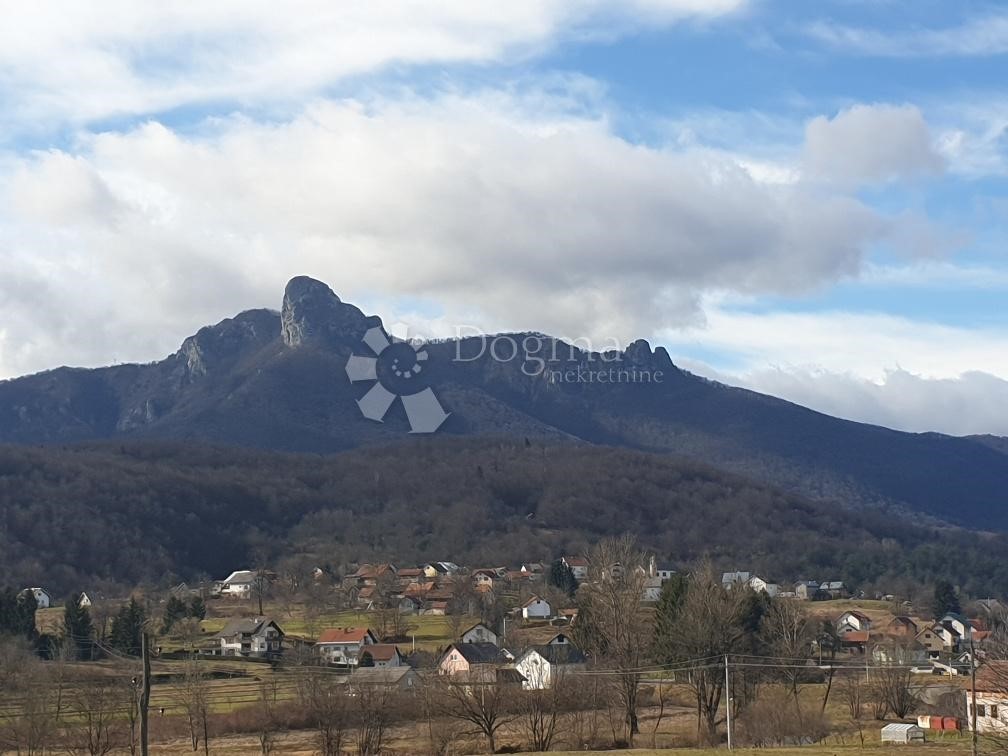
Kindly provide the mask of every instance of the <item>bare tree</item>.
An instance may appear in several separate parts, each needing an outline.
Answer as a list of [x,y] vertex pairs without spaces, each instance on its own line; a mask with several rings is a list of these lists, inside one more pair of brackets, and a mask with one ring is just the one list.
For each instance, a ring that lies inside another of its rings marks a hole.
[[548,684],[529,681],[531,689],[516,693],[515,704],[518,725],[528,741],[529,749],[533,751],[549,751],[562,729],[565,715],[569,708],[571,697],[571,684],[568,678],[562,674],[554,673]]
[[639,731],[637,701],[643,666],[648,660],[651,632],[647,614],[641,603],[647,577],[645,556],[631,536],[603,540],[589,555],[589,577],[577,593],[579,615],[575,636],[581,646],[599,667],[612,670],[623,712],[625,739],[629,745]]
[[0,676],[4,692],[12,698],[0,710],[0,750],[30,756],[44,753],[49,743],[52,726],[55,720],[55,692],[53,675],[31,651],[26,643],[11,638],[2,640],[3,647],[0,651]]
[[358,756],[376,756],[381,753],[387,727],[391,718],[394,695],[390,689],[382,685],[369,685],[356,688],[357,711],[356,716],[356,741]]
[[330,673],[320,669],[308,668],[304,675],[298,680],[298,692],[301,704],[307,713],[316,731],[316,740],[321,756],[340,756],[349,722],[348,698],[340,680]]
[[863,714],[864,700],[866,692],[866,685],[860,672],[843,675],[840,684],[840,694],[852,721],[859,721]]
[[66,717],[63,721],[64,740],[67,751],[73,755],[102,756],[127,745],[128,735],[126,720],[122,716],[130,704],[122,684],[103,679],[79,680],[67,698]]
[[485,737],[490,754],[496,752],[496,736],[500,728],[513,721],[516,716],[513,705],[514,691],[512,686],[498,683],[494,680],[482,679],[463,680],[453,679],[445,685],[442,695],[443,701],[443,714],[451,718],[469,723],[475,727],[477,731]]
[[191,746],[193,751],[197,751],[202,740],[204,753],[208,755],[209,746],[210,693],[207,679],[197,659],[193,657],[186,662],[183,681],[177,692],[177,699],[180,706],[186,714]]
[[888,664],[873,668],[872,676],[877,697],[884,702],[886,710],[891,712],[897,717],[902,719],[915,710],[919,703],[919,696],[912,682],[912,671],[907,665],[899,664]]
[[801,606],[795,601],[779,600],[772,603],[761,619],[760,631],[764,644],[781,662],[778,673],[791,697],[800,721],[801,713],[799,697],[802,682],[807,674],[805,666],[810,660],[813,642],[815,638],[815,626],[809,620]]

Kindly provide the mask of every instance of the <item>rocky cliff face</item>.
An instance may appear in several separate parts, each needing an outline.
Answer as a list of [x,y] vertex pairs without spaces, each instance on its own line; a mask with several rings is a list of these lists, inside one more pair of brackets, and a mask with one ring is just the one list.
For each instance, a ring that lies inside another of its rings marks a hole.
[[342,302],[329,286],[308,277],[302,276],[292,279],[286,286],[281,314],[281,333],[284,343],[289,347],[298,347],[311,342],[322,344],[346,343],[360,340],[367,328],[368,319],[358,308]]

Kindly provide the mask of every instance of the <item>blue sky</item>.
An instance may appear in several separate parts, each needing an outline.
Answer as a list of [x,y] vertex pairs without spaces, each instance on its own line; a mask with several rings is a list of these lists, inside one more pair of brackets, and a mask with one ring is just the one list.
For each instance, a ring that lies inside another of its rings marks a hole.
[[489,4],[376,2],[350,8],[303,0],[287,5],[227,0],[203,7],[102,2],[13,5],[0,35],[0,258],[0,378],[66,365],[161,359],[197,328],[248,307],[277,306],[285,279],[305,273],[328,281],[343,298],[425,335],[531,328],[608,345],[641,337],[667,345],[677,362],[703,375],[783,396],[836,415],[917,431],[1008,434],[1008,258],[1008,7],[999,3],[915,1],[652,0]]

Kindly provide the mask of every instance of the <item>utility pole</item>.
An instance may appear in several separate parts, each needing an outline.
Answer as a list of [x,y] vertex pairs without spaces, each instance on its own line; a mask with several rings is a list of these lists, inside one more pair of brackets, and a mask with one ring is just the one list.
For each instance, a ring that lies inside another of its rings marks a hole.
[[971,752],[972,756],[978,756],[977,708],[976,695],[976,666],[975,651],[972,628],[970,628],[970,654],[971,676]]
[[143,666],[142,675],[142,685],[140,695],[140,743],[142,756],[148,756],[149,752],[148,721],[148,714],[150,698],[150,653],[148,633],[144,630],[141,637]]
[[726,718],[727,746],[728,750],[732,750],[731,710],[731,704],[732,698],[731,693],[729,671],[729,659],[728,654],[725,654],[725,688],[726,710]]

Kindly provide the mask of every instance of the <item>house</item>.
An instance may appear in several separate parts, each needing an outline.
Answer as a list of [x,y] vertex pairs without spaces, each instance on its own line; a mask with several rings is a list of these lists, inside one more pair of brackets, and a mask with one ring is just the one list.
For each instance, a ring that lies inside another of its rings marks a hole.
[[434,600],[425,602],[425,608],[420,612],[424,615],[433,616],[445,616],[448,611],[448,601],[444,600]]
[[892,723],[883,727],[881,731],[881,741],[884,743],[907,744],[923,744],[925,741],[925,734],[923,729],[916,724],[908,723]]
[[250,599],[252,595],[254,586],[256,581],[256,573],[251,570],[238,570],[231,573],[229,576],[219,583],[219,591],[220,596],[241,599]]
[[477,679],[489,682],[497,680],[497,670],[509,664],[511,660],[505,652],[492,643],[458,643],[449,645],[438,664],[438,674],[469,679]]
[[843,613],[836,621],[837,632],[841,634],[852,631],[857,632],[870,632],[872,623],[870,617],[857,610],[850,610]]
[[816,600],[826,594],[821,594],[818,581],[802,581],[796,583],[794,591],[796,598],[803,600]]
[[510,651],[521,651],[530,647],[545,645],[565,645],[571,642],[569,636],[562,632],[558,632],[555,627],[547,626],[537,626],[539,627],[507,628],[507,636],[502,641]]
[[360,565],[356,571],[347,577],[359,586],[375,586],[378,580],[387,576],[394,579],[397,575],[396,566],[390,563],[374,564],[366,563]]
[[831,599],[835,599],[848,598],[850,595],[850,591],[842,581],[826,581],[821,583],[819,589]]
[[357,662],[357,666],[361,667],[361,660],[364,659],[365,655],[369,655],[372,663],[367,666],[372,666],[376,668],[388,668],[399,667],[405,665],[405,658],[401,653],[395,644],[375,643],[377,644],[368,644],[361,647],[358,653]]
[[377,640],[371,630],[365,627],[350,627],[346,628],[334,628],[323,631],[315,645],[316,652],[325,663],[357,666],[360,651],[364,646],[376,644]]
[[462,643],[491,643],[498,646],[498,635],[482,623],[477,623],[463,632],[460,637]]
[[950,622],[944,622],[936,624],[932,627],[933,633],[942,640],[944,646],[944,650],[954,652],[959,650],[959,645],[962,638],[958,629]]
[[748,584],[752,576],[750,572],[746,571],[736,571],[732,572],[725,572],[722,576],[722,586],[729,591],[734,585],[743,585]]
[[890,641],[877,643],[872,647],[872,658],[876,663],[884,665],[925,665],[928,661],[928,652],[924,647],[915,641],[905,642],[894,642]]
[[937,635],[931,627],[926,627],[919,631],[915,637],[916,642],[920,644],[928,653],[929,658],[937,658],[945,649],[945,643],[943,639]]
[[486,588],[492,590],[499,576],[497,570],[493,568],[480,568],[471,571],[471,579],[473,584],[477,589]]
[[939,624],[953,631],[961,640],[968,641],[973,631],[973,626],[970,620],[960,614],[954,613],[948,613],[939,620]]
[[749,587],[756,592],[764,592],[771,598],[776,597],[780,591],[780,585],[772,583],[758,576],[752,575],[748,581]]
[[904,637],[915,637],[919,631],[918,625],[909,617],[905,615],[901,615],[893,618],[886,626],[885,630],[889,635]]
[[522,686],[528,690],[540,690],[552,687],[561,676],[570,672],[584,671],[586,664],[586,657],[571,644],[549,645],[529,647],[515,661],[514,666],[524,679]]
[[540,597],[533,595],[521,606],[521,614],[524,619],[545,619],[552,616],[552,609],[549,603]]
[[540,562],[526,562],[521,566],[520,571],[529,575],[543,575],[546,571],[546,565]]
[[423,604],[422,600],[416,597],[408,595],[404,595],[400,599],[398,603],[399,612],[405,614],[418,614],[422,609]]
[[584,556],[570,555],[562,557],[563,564],[567,566],[577,581],[581,582],[588,578],[589,564],[587,559]]
[[[977,670],[975,687],[976,703],[976,724],[978,733],[1005,736],[1008,732],[1008,661],[989,661]],[[968,726],[972,727],[973,714],[972,705],[973,689],[967,689],[965,693]]]
[[220,654],[224,656],[267,657],[275,657],[281,655],[284,632],[274,621],[267,617],[254,617],[231,620],[217,637],[220,643]]
[[447,577],[458,572],[460,568],[456,563],[439,561],[426,564],[423,568],[425,576],[430,579]]
[[31,588],[25,588],[21,593],[21,595],[31,594],[35,598],[37,608],[49,608],[51,605],[51,595],[41,587],[33,587]]
[[359,667],[353,670],[352,675],[342,676],[336,680],[346,685],[351,693],[355,690],[367,687],[380,687],[403,692],[411,691],[419,686],[419,677],[414,669],[406,665],[397,667]]
[[421,578],[426,576],[422,568],[402,568],[397,571],[397,577],[401,585],[417,582]]

